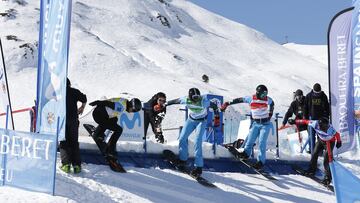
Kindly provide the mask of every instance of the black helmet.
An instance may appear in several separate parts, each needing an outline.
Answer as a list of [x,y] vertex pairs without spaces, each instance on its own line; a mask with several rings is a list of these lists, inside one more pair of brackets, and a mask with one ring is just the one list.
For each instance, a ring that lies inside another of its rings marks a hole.
[[320,129],[320,130],[324,131],[328,131],[327,130],[329,126],[329,119],[326,117],[321,117],[318,121],[318,122]]
[[130,105],[131,112],[137,112],[141,110],[142,109],[142,105],[141,101],[137,98],[134,98],[129,101]]
[[321,91],[321,85],[319,83],[315,83],[313,87],[313,91],[316,93],[322,92]]
[[157,98],[161,98],[159,97],[164,98],[166,99],[166,94],[162,92],[158,92],[156,95]]
[[267,87],[264,85],[258,85],[256,89],[256,97],[260,99],[262,99],[266,97],[268,92]]
[[191,101],[195,101],[195,102],[200,100],[201,99],[201,95],[199,89],[195,88],[193,88],[189,89],[189,91],[188,96]]

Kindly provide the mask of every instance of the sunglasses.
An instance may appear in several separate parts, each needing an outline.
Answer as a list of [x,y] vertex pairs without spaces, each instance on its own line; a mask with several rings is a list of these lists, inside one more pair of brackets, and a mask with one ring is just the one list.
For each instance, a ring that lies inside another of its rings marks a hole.
[[159,98],[158,101],[160,103],[165,103],[166,101],[166,99],[163,99]]

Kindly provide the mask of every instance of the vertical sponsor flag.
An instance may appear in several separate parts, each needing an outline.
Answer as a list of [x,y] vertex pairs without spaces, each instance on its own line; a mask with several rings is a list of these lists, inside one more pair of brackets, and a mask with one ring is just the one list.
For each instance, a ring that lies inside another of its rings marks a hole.
[[71,0],[41,0],[40,28],[39,39],[39,53],[37,95],[37,119],[36,132],[55,134],[57,130],[57,118],[60,118],[60,127],[59,140],[64,140],[66,113],[66,85],[68,58],[70,34],[71,12]]
[[351,54],[351,26],[352,12],[353,8],[349,8],[338,13],[332,20],[329,26],[328,35],[329,82],[331,110],[331,120],[334,127],[340,134],[344,145],[337,152],[335,149],[334,153],[340,153],[351,150],[356,144],[355,138],[354,119],[354,109],[353,104],[354,100],[352,95],[353,89],[353,77]]
[[2,45],[1,38],[0,41],[0,49],[2,61],[0,63],[0,111],[3,112],[7,112],[7,109],[9,105],[9,110],[8,121],[10,121],[8,124],[8,128],[10,129],[14,129],[14,124],[12,114],[12,110],[11,105],[9,92],[7,80],[6,70],[5,66],[5,62]]

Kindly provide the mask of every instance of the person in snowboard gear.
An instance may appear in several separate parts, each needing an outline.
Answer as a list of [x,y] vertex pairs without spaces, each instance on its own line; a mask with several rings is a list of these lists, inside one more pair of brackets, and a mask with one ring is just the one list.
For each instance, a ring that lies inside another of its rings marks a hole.
[[[106,154],[106,158],[109,162],[110,166],[116,167],[117,159],[116,144],[122,133],[123,129],[122,127],[118,125],[118,116],[125,111],[131,113],[140,111],[142,108],[142,104],[140,100],[136,98],[130,100],[123,98],[118,97],[106,100],[97,100],[88,104],[92,106],[96,106],[94,110],[92,115],[94,120],[98,125],[93,132],[92,137],[101,143],[104,147],[104,154]],[[105,139],[105,135],[104,133],[107,129],[113,131],[113,133],[110,138],[106,145]]]
[[[319,83],[315,83],[317,84],[314,84],[313,89],[306,95],[305,100],[305,107],[304,111],[305,115],[305,119],[312,120],[318,120],[323,117],[325,117],[329,118],[330,112],[330,108],[327,95],[322,91],[321,86]],[[310,139],[312,139],[313,147],[311,150],[313,151],[315,146],[316,137],[314,136]],[[309,128],[309,134],[315,135],[316,134],[313,128]]]
[[207,124],[208,110],[209,108],[213,109],[215,116],[219,114],[219,108],[216,103],[211,101],[204,96],[200,94],[200,90],[196,88],[191,88],[188,92],[188,96],[168,101],[166,105],[168,106],[176,104],[185,104],[189,112],[189,116],[185,122],[180,134],[179,139],[179,158],[180,170],[185,168],[185,165],[188,158],[188,138],[192,132],[196,129],[195,150],[194,149],[195,156],[195,160],[194,164],[195,168],[191,172],[191,174],[197,177],[202,174],[203,162],[202,149],[203,135],[205,132],[206,122]]
[[[78,140],[79,134],[79,116],[83,113],[87,100],[87,96],[78,90],[78,89],[71,87],[71,83],[69,79],[67,79],[66,102],[66,115],[65,136],[65,140],[60,142],[59,149],[60,147],[60,153],[62,166],[60,167],[64,172],[69,173],[71,169],[70,168],[72,164],[74,174],[75,173],[81,173],[81,159]],[[81,105],[78,109],[78,102],[81,102]]]
[[[281,128],[284,128],[288,120],[288,119],[292,117],[292,115],[295,115],[295,119],[305,119],[305,113],[304,115],[305,105],[305,98],[303,95],[303,91],[299,89],[295,91],[294,96],[295,96],[294,101],[291,102],[290,106],[287,111],[284,117]],[[307,125],[296,125],[298,132],[302,131],[307,130]]]
[[240,153],[240,158],[245,159],[249,158],[252,152],[253,147],[257,138],[259,138],[259,153],[257,158],[257,162],[252,166],[256,169],[261,169],[265,163],[266,159],[266,145],[269,133],[272,126],[270,120],[273,114],[274,108],[274,103],[271,97],[267,96],[269,91],[265,85],[258,85],[256,89],[256,93],[251,96],[242,97],[234,99],[230,102],[226,102],[221,106],[221,110],[225,111],[228,106],[231,105],[241,103],[247,103],[250,105],[251,115],[251,126],[248,137],[245,143],[244,151]]
[[[322,117],[318,120],[311,120],[301,119],[297,120],[289,119],[289,124],[304,124],[314,129],[315,132],[319,139],[318,140],[315,145],[314,151],[311,158],[309,167],[305,175],[314,176],[317,169],[317,163],[320,152],[321,154],[325,150],[323,163],[325,171],[325,175],[323,181],[323,183],[327,185],[331,183],[331,172],[329,166],[329,160],[328,151],[329,149],[332,157],[332,150],[333,152],[334,144],[339,149],[342,145],[340,134],[338,133],[330,123],[328,117]],[[327,148],[327,141],[330,145],[330,149]],[[336,145],[335,144],[336,141]]]
[[147,103],[144,103],[144,139],[146,139],[147,132],[148,130],[149,124],[151,124],[152,130],[155,135],[155,137],[156,141],[163,144],[164,142],[164,138],[162,130],[161,123],[165,116],[166,112],[166,108],[165,104],[166,100],[166,96],[164,92],[159,92],[153,96]]

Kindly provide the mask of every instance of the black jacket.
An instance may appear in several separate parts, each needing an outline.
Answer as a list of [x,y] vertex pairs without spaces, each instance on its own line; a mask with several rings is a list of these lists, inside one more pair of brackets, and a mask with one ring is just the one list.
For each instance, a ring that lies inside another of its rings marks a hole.
[[143,109],[145,114],[149,114],[147,115],[151,118],[149,119],[154,119],[156,115],[160,114],[161,113],[165,113],[166,115],[166,109],[165,105],[160,111],[154,111],[154,106],[157,104],[158,96],[155,94],[149,101],[144,104],[144,108]]
[[292,117],[293,113],[295,115],[295,119],[304,119],[305,117],[305,112],[304,114],[305,106],[305,101],[301,102],[297,101],[299,100],[294,100],[291,104],[286,113],[283,120],[283,125],[286,125],[287,122],[290,117]]
[[66,120],[69,121],[73,121],[78,119],[78,111],[77,102],[79,101],[83,103],[85,103],[87,102],[87,98],[85,94],[82,93],[77,89],[71,87],[67,87],[66,98]]
[[329,118],[329,112],[330,112],[328,99],[326,94],[322,91],[320,93],[316,93],[312,91],[306,95],[305,100],[305,119],[309,119],[316,120],[320,119],[321,117],[325,117]]

